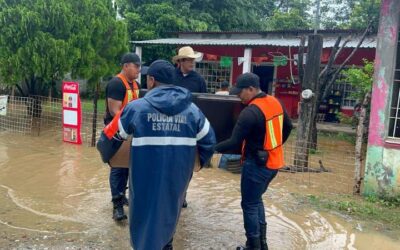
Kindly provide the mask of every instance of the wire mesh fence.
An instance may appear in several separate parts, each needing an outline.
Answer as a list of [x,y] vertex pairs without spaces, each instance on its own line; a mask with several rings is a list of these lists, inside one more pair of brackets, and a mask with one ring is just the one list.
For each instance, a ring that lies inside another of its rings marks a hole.
[[303,143],[304,147],[300,148],[293,137],[284,145],[285,153],[285,159],[286,167],[281,170],[281,174],[282,178],[289,178],[297,183],[312,187],[323,192],[351,194],[353,190],[355,169],[355,148],[352,143],[339,139],[334,136],[321,136],[318,140],[318,145]]
[[30,134],[32,126],[33,115],[32,110],[33,103],[31,98],[21,97],[8,97],[7,110],[6,115],[0,115],[0,130],[4,130],[16,133],[25,134]]
[[[333,136],[319,136],[318,145],[314,145],[296,142],[295,137],[295,132],[284,145],[286,167],[281,170],[278,179],[293,181],[298,184],[313,188],[319,192],[342,193],[352,193],[354,182],[355,158],[355,148],[352,143]],[[29,97],[12,97],[8,98],[7,112],[6,116],[0,116],[0,130],[6,130],[11,132],[35,136],[52,136],[61,142],[62,140],[62,99],[51,98],[40,96],[33,96]],[[95,120],[94,121],[93,105],[92,101],[82,101],[82,122],[81,131],[82,143],[87,146],[91,145],[94,136],[94,141],[97,141],[103,127],[104,105],[99,105],[99,109]],[[241,171],[239,161],[234,162],[227,162],[227,170],[237,173]],[[211,165],[218,165],[216,162]]]
[[[40,96],[32,96],[28,97],[10,97],[8,100],[6,116],[0,116],[0,130],[4,130],[12,132],[36,136],[46,135],[55,137],[58,140],[62,141],[62,99],[52,98]],[[104,125],[103,120],[104,109],[99,110],[94,122],[93,104],[89,101],[82,101],[82,122],[81,131],[82,141],[84,145],[90,146],[92,141],[93,129],[93,124],[95,123],[95,134],[94,142],[98,139]]]

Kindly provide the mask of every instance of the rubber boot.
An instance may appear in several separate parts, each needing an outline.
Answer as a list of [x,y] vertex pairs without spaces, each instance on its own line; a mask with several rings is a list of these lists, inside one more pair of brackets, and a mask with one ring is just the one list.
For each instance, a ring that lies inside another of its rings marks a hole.
[[167,243],[168,244],[164,246],[162,250],[173,250],[173,243],[172,245],[173,239],[172,239]]
[[129,206],[129,202],[126,196],[125,195],[122,197],[123,205],[125,206]]
[[125,197],[122,195],[118,195],[120,196],[117,196],[112,199],[113,205],[113,219],[117,221],[121,221],[127,219],[127,216],[126,216],[123,208],[124,202],[123,198]]
[[248,237],[246,242],[246,246],[239,246],[235,249],[238,250],[260,250],[260,238],[258,237]]
[[182,208],[187,208],[188,204],[187,205],[186,197],[182,205]]
[[266,235],[267,233],[267,224],[261,224],[260,222],[260,249],[263,250],[268,250],[267,239]]

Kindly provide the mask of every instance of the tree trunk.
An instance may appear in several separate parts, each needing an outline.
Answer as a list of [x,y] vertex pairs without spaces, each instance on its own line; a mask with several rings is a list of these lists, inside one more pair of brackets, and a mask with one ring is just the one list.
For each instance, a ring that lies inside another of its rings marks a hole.
[[98,81],[97,81],[95,86],[95,90],[93,100],[93,111],[92,128],[92,133],[91,146],[94,147],[96,143],[96,139],[97,123],[97,101],[98,101],[100,85]]
[[52,96],[52,88],[53,90],[52,85],[53,87],[52,83],[49,88],[48,95],[48,101],[51,102]]
[[355,172],[354,181],[353,194],[360,194],[361,188],[361,183],[362,179],[361,174],[361,167],[363,159],[362,152],[362,147],[364,139],[365,124],[365,120],[367,116],[367,108],[369,104],[371,95],[370,91],[365,95],[361,109],[360,115],[357,128],[356,140],[355,153]]
[[323,44],[322,36],[318,35],[310,35],[308,38],[308,51],[307,62],[305,68],[304,78],[302,82],[302,90],[309,89],[314,93],[314,96],[309,100],[302,99],[300,103],[300,111],[297,131],[296,146],[294,160],[294,166],[299,170],[307,171],[312,128],[313,123],[316,113],[316,103],[318,96],[318,78],[320,70],[320,59],[322,51],[322,42]]
[[14,86],[16,85],[12,86],[11,94],[10,98],[12,102],[14,101],[15,93],[16,86]]

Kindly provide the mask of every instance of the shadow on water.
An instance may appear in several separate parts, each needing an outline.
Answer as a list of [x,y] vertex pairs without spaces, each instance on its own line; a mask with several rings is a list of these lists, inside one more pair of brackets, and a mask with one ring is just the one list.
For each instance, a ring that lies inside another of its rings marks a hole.
[[[112,208],[108,184],[108,167],[102,164],[94,148],[60,143],[53,138],[18,136],[2,133],[0,139],[0,249],[129,249],[129,237],[127,224],[115,224],[111,217]],[[399,243],[383,235],[373,232],[361,232],[355,228],[356,222],[350,222],[331,214],[323,214],[309,209],[299,208],[290,193],[291,186],[283,184],[278,176],[264,197],[268,222],[268,238],[270,249],[396,249]],[[233,249],[245,241],[240,203],[240,175],[235,175],[219,169],[205,169],[195,174],[188,190],[188,208],[183,210],[174,241],[175,249]]]

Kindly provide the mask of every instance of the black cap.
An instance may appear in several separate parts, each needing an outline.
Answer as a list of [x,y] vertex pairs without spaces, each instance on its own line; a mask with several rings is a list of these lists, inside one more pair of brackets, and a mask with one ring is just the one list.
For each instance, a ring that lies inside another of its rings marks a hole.
[[231,95],[237,95],[245,88],[252,87],[259,88],[260,86],[260,81],[259,76],[253,73],[244,73],[237,78],[236,86],[231,89],[230,94]]
[[167,61],[163,60],[155,60],[149,67],[147,71],[147,75],[154,77],[155,80],[160,83],[167,84],[174,84],[175,82],[175,69],[173,65]]
[[125,64],[126,63],[133,63],[137,65],[141,65],[141,61],[139,56],[137,54],[133,53],[127,53],[123,55],[121,59],[121,65]]

